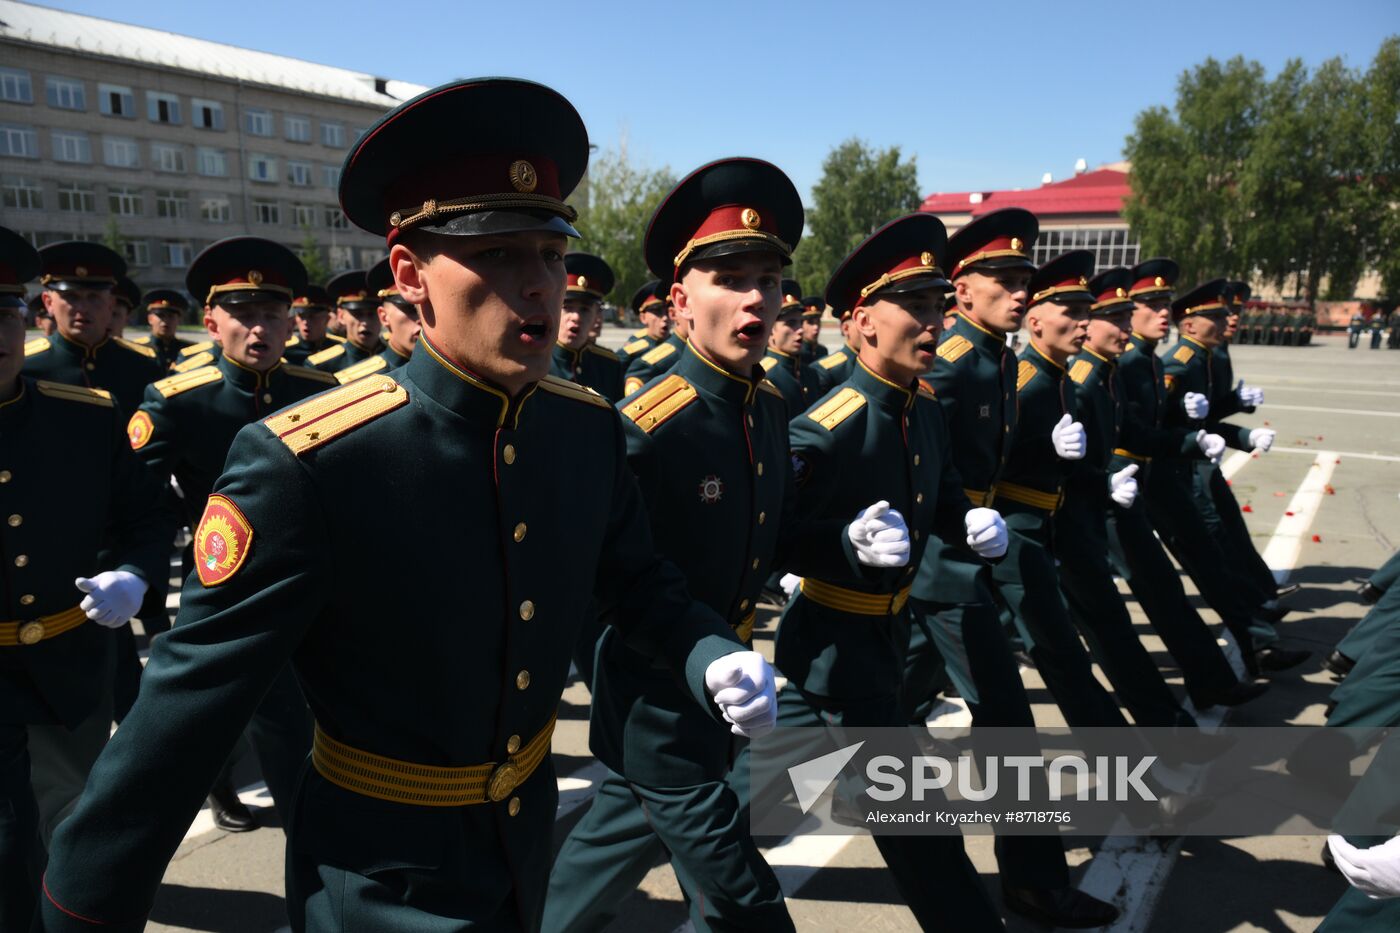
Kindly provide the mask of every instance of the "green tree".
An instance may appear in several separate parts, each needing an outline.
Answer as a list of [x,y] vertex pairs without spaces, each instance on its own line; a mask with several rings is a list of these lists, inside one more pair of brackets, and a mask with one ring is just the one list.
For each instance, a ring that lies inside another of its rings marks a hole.
[[330,279],[332,272],[325,259],[314,231],[309,225],[302,225],[303,236],[298,249],[298,256],[306,270],[309,283],[322,286]]
[[619,308],[625,308],[636,290],[653,277],[646,267],[643,246],[647,225],[658,204],[677,181],[668,168],[650,169],[636,164],[629,158],[625,144],[616,151],[605,151],[590,161],[587,189],[587,203],[580,206],[580,217],[576,226],[582,238],[573,245],[576,250],[595,254],[605,260],[615,273],[616,281],[610,300]]
[[1382,295],[1386,303],[1393,305],[1400,297],[1400,37],[1389,37],[1382,45],[1363,79],[1359,95],[1360,129],[1354,144],[1363,150],[1366,170],[1358,185],[1357,201],[1367,209],[1359,224],[1369,266],[1380,274]]
[[794,256],[793,274],[809,294],[818,294],[842,259],[863,239],[886,222],[916,210],[921,200],[915,157],[903,161],[898,145],[877,151],[858,138],[851,138],[834,147],[823,162],[822,175],[812,192],[812,203],[806,214],[806,232]]
[[104,230],[101,242],[125,259],[127,255],[126,246],[126,240],[121,231],[115,216],[109,215]]

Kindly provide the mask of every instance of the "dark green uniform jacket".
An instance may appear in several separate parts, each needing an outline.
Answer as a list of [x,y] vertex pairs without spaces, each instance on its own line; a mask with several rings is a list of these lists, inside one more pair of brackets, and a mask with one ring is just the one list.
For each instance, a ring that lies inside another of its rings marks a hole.
[[809,365],[828,355],[828,349],[823,345],[818,342],[811,342],[804,340],[802,343],[799,355],[803,365]]
[[283,358],[289,363],[296,365],[305,365],[305,361],[309,356],[342,344],[347,342],[343,339],[327,333],[318,343],[314,344],[302,339],[299,334],[294,333],[288,340],[284,350]]
[[[798,490],[798,513],[806,521],[846,525],[871,503],[884,499],[904,516],[911,535],[910,563],[904,568],[879,569],[862,567],[838,573],[808,576],[784,616],[777,643],[776,665],[806,693],[855,700],[898,693],[903,673],[905,644],[900,610],[932,532],[952,538],[962,535],[968,505],[953,460],[948,428],[932,392],[916,384],[907,388],[886,381],[858,362],[849,379],[790,424],[793,471]],[[805,591],[814,581],[889,599],[885,615],[858,615],[830,607]]]
[[1208,351],[1212,393],[1209,397],[1210,408],[1208,419],[1210,423],[1209,430],[1222,436],[1230,447],[1242,450],[1252,450],[1249,440],[1251,429],[1226,422],[1222,419],[1241,412],[1252,413],[1256,408],[1241,403],[1235,389],[1235,380],[1228,344],[1222,344],[1212,350]]
[[[639,650],[662,658],[683,680],[693,698],[720,718],[702,684],[708,663],[741,647],[726,622],[687,596],[680,571],[656,555],[643,503],[627,461],[621,416],[595,393],[549,376],[513,398],[446,360],[424,337],[405,368],[333,389],[240,431],[195,540],[200,574],[189,577],[174,628],[155,642],[137,703],[93,770],[88,792],[51,845],[43,916],[47,929],[92,929],[76,917],[107,923],[105,930],[140,930],[164,871],[228,753],[273,678],[290,659],[320,728],[332,740],[366,752],[425,766],[473,766],[501,761],[551,726],[568,676],[572,651],[592,597],[617,608],[613,628]],[[548,754],[532,774],[498,801],[440,808],[385,801],[349,791],[314,767],[305,771],[288,840],[288,903],[294,927],[321,871],[356,885],[382,871],[406,885],[383,909],[342,918],[343,928],[387,929],[399,904],[471,919],[486,929],[537,926],[547,881],[558,790]],[[419,562],[412,577],[363,573],[366,558],[388,550],[412,551]],[[347,508],[369,483],[379,484],[394,508]],[[556,559],[564,541],[571,559]]]
[[610,402],[617,403],[623,396],[624,369],[616,354],[607,349],[588,344],[576,351],[555,343],[550,373],[560,378],[591,388]]
[[1136,477],[1141,491],[1145,492],[1153,459],[1191,461],[1199,458],[1199,449],[1195,441],[1197,429],[1188,425],[1167,423],[1168,398],[1162,362],[1156,353],[1156,343],[1134,333],[1118,363],[1119,383],[1122,389],[1126,410],[1119,441],[1108,469],[1114,473],[1133,462],[1141,467]]
[[[1104,532],[1105,521],[1113,504],[1109,497],[1111,469],[1123,422],[1125,407],[1117,362],[1106,358],[1086,347],[1071,362],[1067,372],[1073,385],[1078,417],[1086,431],[1086,455],[1072,469],[1065,485],[1065,508],[1059,520],[1061,526],[1073,521],[1076,536],[1093,533],[1093,541],[1067,541],[1071,547],[1092,547],[1107,555],[1107,542]],[[1085,515],[1085,521],[1076,521],[1077,515]]]
[[624,384],[624,395],[631,395],[653,378],[667,371],[679,361],[681,351],[685,348],[686,341],[674,332],[650,350],[628,360]]
[[389,372],[398,369],[407,363],[410,357],[401,354],[391,346],[385,346],[382,350],[356,363],[342,368],[334,372],[334,377],[339,383],[344,384],[379,373]]
[[[977,325],[959,312],[942,337],[932,371],[922,381],[932,389],[945,414],[951,435],[957,440],[950,454],[966,488],[971,506],[986,506],[1008,455],[1017,420],[1016,362],[1003,337]],[[986,594],[987,579],[979,576],[988,565],[965,546],[965,529],[960,525],[950,537],[932,543],[926,552],[911,595],[923,601],[950,604],[964,604],[982,601]]]
[[[77,608],[84,595],[74,587],[74,578],[114,569],[127,570],[153,583],[166,577],[175,521],[162,504],[163,485],[142,466],[127,446],[119,414],[105,392],[21,377],[21,394],[0,406],[0,540],[0,621],[24,623]],[[36,644],[0,646],[0,716],[8,723],[57,723],[74,728],[94,709],[105,683],[113,632],[88,621]]]
[[1073,382],[1067,379],[1067,370],[1052,360],[1031,342],[1017,363],[1016,391],[1018,400],[1017,424],[997,486],[994,506],[1006,519],[1009,527],[1014,525],[1024,531],[1044,526],[1049,513],[1058,507],[1058,501],[1050,509],[1020,500],[1026,498],[1046,497],[1043,501],[1060,500],[1066,480],[1080,462],[1059,458],[1052,441],[1052,430],[1065,414],[1077,419],[1077,407]]
[[312,354],[306,357],[305,365],[322,371],[335,373],[375,356],[379,354],[382,348],[366,351],[348,340],[344,342]]
[[108,338],[90,349],[72,342],[56,332],[48,337],[30,341],[26,345],[25,375],[44,380],[110,391],[118,411],[124,416],[131,414],[139,404],[146,386],[165,375],[165,371],[157,362],[154,350],[119,339]]
[[615,353],[625,372],[631,361],[642,354],[657,346],[660,342],[652,337],[644,331],[630,339]]
[[802,363],[799,356],[789,355],[770,347],[765,352],[761,365],[770,381],[779,391],[787,405],[789,419],[794,418],[803,412],[823,394],[818,381]]
[[167,340],[159,340],[149,333],[133,339],[132,343],[152,349],[156,353],[156,358],[163,371],[169,371],[174,364],[179,360],[181,350],[191,345],[192,341],[185,340],[177,336]]
[[829,383],[823,393],[840,384],[848,378],[857,358],[857,353],[847,344],[843,342],[840,347],[815,362],[813,368]]

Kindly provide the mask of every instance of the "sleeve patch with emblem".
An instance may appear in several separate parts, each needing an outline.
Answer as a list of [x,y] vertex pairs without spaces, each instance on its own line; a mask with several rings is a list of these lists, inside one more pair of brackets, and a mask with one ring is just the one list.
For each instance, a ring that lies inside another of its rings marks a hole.
[[193,545],[196,568],[199,579],[206,588],[226,583],[241,567],[245,561],[253,538],[253,529],[243,514],[233,502],[224,496],[215,494],[210,497],[194,535]]
[[791,452],[791,464],[794,480],[799,488],[804,486],[811,475],[811,464],[798,452]]
[[153,433],[153,424],[149,413],[143,410],[138,410],[130,419],[127,428],[127,434],[130,445],[133,450],[138,450],[145,446],[151,438]]

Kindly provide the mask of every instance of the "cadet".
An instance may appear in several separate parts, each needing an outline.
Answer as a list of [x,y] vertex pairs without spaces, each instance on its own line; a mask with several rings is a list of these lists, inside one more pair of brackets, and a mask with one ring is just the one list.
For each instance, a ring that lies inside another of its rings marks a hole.
[[295,332],[288,341],[284,356],[288,363],[303,365],[309,356],[345,342],[343,338],[328,333],[328,327],[334,302],[321,286],[309,284],[293,298],[292,307],[294,314]]
[[[316,719],[311,767],[302,772],[287,846],[287,902],[292,928],[401,930],[477,924],[486,929],[537,928],[547,880],[557,795],[549,744],[575,638],[591,595],[617,607],[613,631],[675,671],[696,702],[750,734],[772,728],[774,691],[771,667],[741,645],[726,621],[685,594],[682,574],[655,554],[643,504],[624,456],[620,415],[592,391],[547,376],[564,286],[563,254],[575,212],[564,201],[585,171],[589,144],[582,121],[564,97],[531,82],[489,77],[432,89],[387,113],[347,154],[339,197],[351,222],[387,238],[398,290],[421,310],[423,330],[416,353],[403,368],[333,389],[241,430],[195,535],[196,573],[187,582],[176,627],[155,642],[137,706],[100,758],[79,808],[55,837],[46,878],[43,929],[135,929],[143,924],[166,866],[225,756],[273,678],[291,661]],[[393,576],[354,574],[369,542],[412,542],[420,569],[412,587]],[[386,489],[394,509],[346,508],[371,480]],[[553,559],[565,534],[575,551],[567,564]]]
[[111,336],[116,279],[125,272],[125,262],[118,254],[99,243],[67,240],[40,249],[44,306],[57,322],[54,335],[26,343],[24,374],[39,379],[109,391],[122,417],[128,416],[138,405],[145,386],[164,375],[153,350]]
[[42,290],[29,298],[26,302],[33,324],[41,333],[45,337],[52,335],[57,327],[53,318],[48,312],[44,304]]
[[[798,527],[789,465],[788,416],[783,402],[758,365],[764,349],[763,333],[779,314],[781,272],[802,232],[803,212],[798,191],[777,167],[754,159],[726,159],[701,167],[681,181],[662,202],[648,227],[645,249],[651,271],[670,281],[676,315],[688,322],[690,338],[676,365],[623,403],[629,461],[640,482],[660,552],[683,569],[690,592],[728,620],[743,641],[751,641],[756,603],[769,568],[794,558],[793,567],[848,567],[840,525],[812,533]],[[702,713],[668,674],[608,634],[597,652],[590,748],[609,769],[587,814],[566,839],[554,867],[543,928],[550,932],[600,929],[662,854],[668,854],[687,895],[696,930],[792,930],[780,887],[750,835],[740,799],[727,779],[732,756],[730,731]],[[851,541],[859,560],[876,560],[865,539]]]
[[[189,292],[205,297],[204,323],[223,349],[218,363],[161,380],[146,389],[146,398],[127,426],[130,444],[147,466],[163,480],[175,476],[184,498],[186,524],[194,529],[240,428],[337,384],[333,375],[282,363],[282,347],[290,329],[289,308],[293,293],[304,285],[305,271],[297,257],[283,245],[255,237],[236,237],[216,242],[195,258],[186,275]],[[249,733],[273,799],[287,826],[296,780],[311,744],[311,727],[304,702],[288,668],[273,681],[273,688],[260,707]],[[217,824],[233,831],[255,828],[224,779],[210,796]],[[185,574],[193,570],[194,545],[185,554]]]
[[1380,311],[1376,310],[1373,314],[1370,324],[1370,349],[1380,349],[1384,326],[1383,317]]
[[[960,229],[949,241],[947,261],[956,296],[953,327],[944,334],[924,383],[931,388],[957,441],[949,452],[972,509],[967,533],[940,534],[929,544],[915,578],[910,601],[911,636],[904,669],[904,713],[910,723],[923,725],[946,667],[980,726],[1034,727],[1030,704],[992,595],[992,580],[982,555],[997,556],[1007,548],[1006,524],[990,504],[1016,428],[1016,361],[1006,345],[1006,334],[1021,327],[1032,264],[1029,258],[1039,227],[1033,214],[1014,208],[988,213]],[[1002,836],[996,840],[1005,903],[1014,910],[1065,927],[1097,926],[1114,921],[1117,909],[1072,888],[1061,840],[1047,836]],[[946,308],[939,299],[940,321]]]
[[567,281],[561,317],[559,337],[554,347],[551,373],[558,377],[593,389],[614,404],[622,398],[623,366],[613,351],[593,345],[589,336],[592,326],[601,316],[601,303],[611,291],[615,281],[613,272],[606,262],[599,257],[584,253],[570,253],[565,258]]
[[1361,332],[1364,326],[1362,315],[1359,313],[1353,315],[1348,327],[1348,349],[1355,349],[1359,342]]
[[769,330],[768,343],[760,364],[771,382],[778,388],[786,403],[790,418],[794,418],[808,408],[823,393],[819,382],[802,363],[801,356],[803,307],[796,281],[784,278],[782,305],[775,321]]
[[146,293],[141,302],[146,311],[150,332],[130,341],[155,351],[157,361],[164,370],[169,371],[179,358],[179,352],[192,343],[178,336],[178,327],[188,309],[188,304],[184,296],[177,291],[169,289],[156,289]]
[[656,347],[629,359],[624,384],[624,395],[631,395],[656,376],[664,373],[679,360],[679,351],[683,349],[688,338],[688,323],[685,319],[678,317],[668,297],[666,301],[666,313],[669,319],[669,333]]
[[820,343],[821,321],[824,310],[824,301],[818,297],[805,297],[800,300],[804,309],[802,313],[802,361],[804,365],[812,363],[828,354],[828,349]]
[[391,371],[404,365],[414,351],[421,329],[417,308],[398,293],[387,258],[373,266],[366,275],[366,290],[378,302],[376,313],[381,326],[384,347],[372,356],[334,372],[336,379],[343,384],[377,373]]
[[[125,624],[140,603],[148,581],[164,578],[168,571],[167,552],[174,528],[161,504],[162,487],[136,460],[122,438],[120,418],[108,391],[24,377],[24,283],[39,273],[40,258],[24,238],[0,227],[0,512],[8,517],[0,527],[0,557],[6,570],[0,590],[0,815],[0,930],[29,930],[49,836],[78,800],[91,765],[107,740],[111,726],[113,638],[109,628]],[[88,314],[89,302],[79,299],[79,318]]]
[[113,291],[114,303],[112,322],[109,333],[113,338],[125,339],[125,329],[129,323],[131,314],[141,303],[141,292],[139,286],[125,275],[119,277]]
[[377,355],[383,348],[380,338],[383,325],[378,312],[379,298],[370,294],[365,270],[350,270],[336,276],[327,283],[326,290],[336,306],[335,317],[342,325],[346,338],[344,342],[312,354],[306,358],[306,365],[327,372],[337,372]]
[[658,293],[663,286],[659,280],[651,280],[638,289],[633,296],[630,306],[645,327],[631,335],[632,339],[619,350],[617,355],[625,370],[631,360],[661,343],[670,334],[670,319],[665,313],[666,299]]
[[828,386],[827,390],[842,383],[848,378],[858,356],[861,343],[860,333],[850,322],[851,315],[850,311],[841,312],[832,308],[832,315],[838,320],[843,339],[840,347],[816,361],[815,367],[826,381]]

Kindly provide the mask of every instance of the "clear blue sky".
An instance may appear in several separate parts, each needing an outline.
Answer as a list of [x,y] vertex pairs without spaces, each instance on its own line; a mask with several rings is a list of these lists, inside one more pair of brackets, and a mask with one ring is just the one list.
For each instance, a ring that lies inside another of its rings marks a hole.
[[460,77],[507,75],[531,78],[557,88],[575,102],[599,147],[616,148],[623,139],[637,161],[683,173],[711,159],[731,155],[766,157],[787,170],[806,197],[832,144],[853,135],[916,155],[923,192],[1036,186],[1045,171],[1063,179],[1081,156],[1092,166],[1117,159],[1136,112],[1150,105],[1172,103],[1179,74],[1207,56],[1254,58],[1272,74],[1290,57],[1314,64],[1340,54],[1351,67],[1366,68],[1384,36],[1400,32],[1400,4],[1393,0],[1247,0],[1178,0],[1174,2],[938,2],[712,0],[707,3],[436,0],[294,0],[239,0],[230,4],[183,0],[53,0],[46,5],[430,85]]

